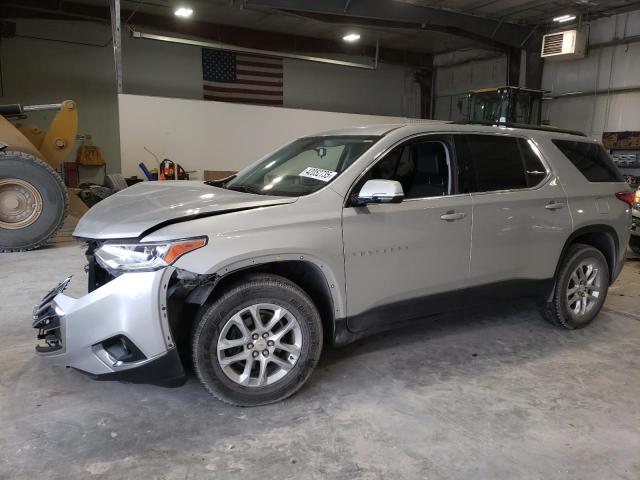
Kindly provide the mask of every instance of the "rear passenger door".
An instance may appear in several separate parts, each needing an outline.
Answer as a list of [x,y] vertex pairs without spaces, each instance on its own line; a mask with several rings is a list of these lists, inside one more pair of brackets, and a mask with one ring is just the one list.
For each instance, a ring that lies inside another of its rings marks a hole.
[[526,296],[540,294],[535,289],[548,289],[547,280],[553,277],[558,259],[566,239],[571,231],[571,219],[564,190],[555,175],[546,165],[536,145],[528,138],[499,135],[468,134],[456,136],[457,156],[461,166],[461,188],[471,194],[473,209],[472,243],[470,265],[470,280],[475,285],[486,285],[500,282],[518,280],[522,281],[522,291],[505,289],[493,291],[498,296]]

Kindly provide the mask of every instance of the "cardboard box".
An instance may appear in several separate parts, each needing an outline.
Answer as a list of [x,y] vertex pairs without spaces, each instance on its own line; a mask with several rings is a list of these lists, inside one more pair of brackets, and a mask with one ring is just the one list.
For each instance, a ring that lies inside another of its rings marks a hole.
[[602,142],[605,148],[610,149],[640,149],[640,131],[624,131],[620,132],[604,132],[602,136]]

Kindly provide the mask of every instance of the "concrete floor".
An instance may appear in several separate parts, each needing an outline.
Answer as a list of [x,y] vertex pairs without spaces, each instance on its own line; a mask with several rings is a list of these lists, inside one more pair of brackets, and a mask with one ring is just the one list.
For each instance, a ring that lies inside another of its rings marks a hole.
[[384,479],[639,479],[640,471],[640,262],[629,261],[595,324],[584,330],[569,333],[546,324],[531,305],[432,320],[416,328],[375,336],[339,350],[326,351],[316,372],[296,396],[279,404],[246,410],[227,406],[210,397],[193,378],[179,389],[91,381],[75,371],[45,366],[33,353],[34,333],[30,327],[31,307],[48,289],[70,272],[76,275],[68,292],[80,296],[85,288],[83,250],[75,243],[61,240],[52,247],[34,252],[0,255],[0,330],[0,479],[135,478],[156,479]]

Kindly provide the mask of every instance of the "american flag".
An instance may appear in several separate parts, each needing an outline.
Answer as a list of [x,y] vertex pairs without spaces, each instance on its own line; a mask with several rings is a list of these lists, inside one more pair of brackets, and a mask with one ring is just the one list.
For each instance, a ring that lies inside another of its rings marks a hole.
[[245,54],[237,54],[225,51],[202,48],[202,57],[203,87],[204,99],[208,100],[278,106],[283,106],[283,64],[282,59]]

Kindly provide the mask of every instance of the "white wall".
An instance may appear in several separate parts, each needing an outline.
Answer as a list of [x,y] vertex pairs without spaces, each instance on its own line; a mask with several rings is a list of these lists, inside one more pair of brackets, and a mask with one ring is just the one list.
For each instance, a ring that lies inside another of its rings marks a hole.
[[[3,78],[2,103],[20,102],[24,104],[49,103],[68,98],[77,100],[80,120],[79,133],[92,133],[95,144],[101,147],[111,172],[120,171],[117,100],[113,68],[113,51],[110,42],[110,26],[95,23],[45,20],[17,20],[17,37],[3,39],[0,48]],[[381,65],[377,72],[290,60],[284,62],[284,107],[379,115],[418,116],[419,94],[410,69],[395,65]],[[124,93],[195,99],[202,99],[201,53],[197,47],[123,37]],[[52,113],[33,117],[42,127],[46,127]],[[153,116],[143,114],[144,121],[153,124]],[[369,58],[351,58],[362,63],[373,61]],[[186,116],[180,120],[189,126],[193,121]],[[28,38],[22,36],[46,38],[51,40]]]
[[[587,58],[565,61],[544,61],[542,88],[549,91],[552,96],[569,93],[602,91],[598,94],[560,98],[545,101],[543,105],[543,118],[547,119],[555,126],[583,131],[591,136],[600,139],[603,131],[640,130],[640,43],[636,42],[601,48],[590,48]],[[640,10],[593,21],[590,26],[589,43],[593,45],[640,35]],[[608,89],[624,88],[638,87],[638,91],[623,93],[607,92]]]
[[301,109],[278,108],[217,102],[132,95],[119,95],[122,171],[126,176],[133,175],[144,176],[138,165],[142,160],[150,168],[157,165],[154,160],[144,149],[145,145],[162,158],[169,158],[181,164],[185,170],[197,171],[195,178],[202,178],[203,170],[238,170],[297,137],[343,127],[408,121],[404,118],[314,111]]
[[482,58],[482,55],[486,56],[487,52],[480,52],[475,50],[467,52],[450,52],[436,56],[434,60],[435,70],[434,99],[434,119],[443,120],[452,120],[456,121],[465,119],[467,98],[468,91],[475,88],[496,87],[505,85],[507,74],[507,61],[506,56],[495,57],[495,53],[489,53],[494,58]]

